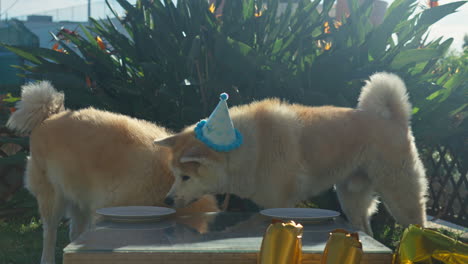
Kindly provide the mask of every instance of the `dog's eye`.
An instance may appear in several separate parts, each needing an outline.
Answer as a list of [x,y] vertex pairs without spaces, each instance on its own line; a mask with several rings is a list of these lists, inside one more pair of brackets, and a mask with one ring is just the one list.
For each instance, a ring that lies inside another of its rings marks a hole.
[[190,179],[190,176],[184,175],[182,177],[182,181],[186,181]]

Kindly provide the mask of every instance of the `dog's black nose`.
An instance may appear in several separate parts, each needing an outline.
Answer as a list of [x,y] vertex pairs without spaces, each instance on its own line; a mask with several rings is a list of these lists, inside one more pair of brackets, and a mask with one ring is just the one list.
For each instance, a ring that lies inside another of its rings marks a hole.
[[167,196],[164,200],[164,203],[169,206],[173,206],[174,204],[174,200],[173,198],[168,196],[168,198]]

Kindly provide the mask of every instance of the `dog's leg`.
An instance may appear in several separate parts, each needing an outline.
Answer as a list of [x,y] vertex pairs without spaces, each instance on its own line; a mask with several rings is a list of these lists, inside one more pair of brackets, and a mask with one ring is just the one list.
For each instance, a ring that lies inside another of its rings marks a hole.
[[349,221],[353,227],[363,231],[372,236],[373,235],[370,223],[370,218],[372,214],[374,214],[377,209],[377,199],[372,191],[367,184],[364,186],[360,186],[360,188],[356,188],[355,183],[346,182],[336,185],[336,189],[340,204],[343,211],[347,217]]
[[64,214],[65,205],[65,201],[61,192],[56,191],[46,175],[46,172],[39,168],[33,158],[29,157],[27,163],[25,175],[25,187],[35,196],[37,200],[43,228],[43,245],[41,263],[44,264],[51,264],[55,263],[55,249],[57,230],[60,221]]
[[407,226],[411,224],[417,224],[425,227],[426,219],[426,202],[427,184],[423,169],[417,165],[413,167],[407,167],[392,175],[383,176],[376,187],[376,190],[381,196],[382,201],[398,223]]
[[72,204],[69,208],[70,223],[69,232],[69,236],[70,242],[75,240],[81,234],[89,228],[91,220],[90,218],[90,214],[85,211],[87,210],[84,210],[80,209],[78,205],[74,204]]
[[37,198],[39,206],[39,210],[41,217],[43,228],[43,248],[42,253],[41,264],[51,264],[55,263],[55,250],[57,231],[58,226],[63,216],[64,212],[65,205],[63,197],[52,189],[49,190],[44,192],[37,195],[36,199]]

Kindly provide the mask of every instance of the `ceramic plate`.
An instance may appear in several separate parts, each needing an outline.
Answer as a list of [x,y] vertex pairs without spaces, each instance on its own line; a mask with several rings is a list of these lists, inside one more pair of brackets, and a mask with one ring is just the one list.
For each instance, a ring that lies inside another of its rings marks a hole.
[[97,209],[96,213],[104,217],[109,220],[117,222],[143,222],[159,220],[165,217],[175,213],[174,209],[164,207],[146,206],[124,206],[120,207],[112,207]]
[[272,209],[267,209],[260,211],[260,214],[269,217],[277,219],[286,220],[292,220],[298,222],[320,222],[333,219],[339,216],[341,214],[336,211],[322,209],[312,208],[270,208]]

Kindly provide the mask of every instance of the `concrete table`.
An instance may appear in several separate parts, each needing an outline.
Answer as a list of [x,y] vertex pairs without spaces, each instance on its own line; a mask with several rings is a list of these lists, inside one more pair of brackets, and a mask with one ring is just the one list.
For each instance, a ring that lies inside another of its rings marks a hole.
[[[225,212],[221,213],[210,213],[171,217],[158,222],[150,223],[115,223],[103,221],[98,223],[94,229],[83,234],[64,249],[64,264],[76,264],[81,263],[98,264],[147,264],[151,263],[172,264],[178,263],[197,264],[228,264],[241,263],[256,264],[258,254],[264,233],[271,220],[257,213],[238,213]],[[319,263],[323,251],[330,232],[337,228],[352,230],[343,219],[339,218],[329,222],[314,224],[303,224],[304,230],[302,239],[303,247],[303,263]],[[358,232],[365,252],[361,264],[390,264],[392,251],[366,234]]]

